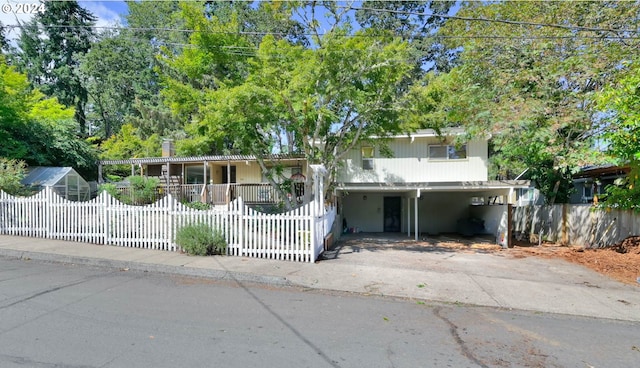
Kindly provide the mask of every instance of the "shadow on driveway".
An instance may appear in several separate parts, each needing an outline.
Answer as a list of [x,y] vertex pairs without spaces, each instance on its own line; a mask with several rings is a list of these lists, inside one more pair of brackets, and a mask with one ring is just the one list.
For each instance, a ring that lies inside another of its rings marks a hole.
[[405,234],[395,233],[358,233],[356,234],[343,234],[338,242],[330,249],[326,251],[321,255],[320,260],[325,260],[338,259],[342,255],[365,252],[405,251],[409,253],[413,252],[418,253],[493,253],[502,249],[495,241],[495,237],[488,235],[469,237],[465,237],[455,234],[444,234],[436,236],[423,236],[417,241]]

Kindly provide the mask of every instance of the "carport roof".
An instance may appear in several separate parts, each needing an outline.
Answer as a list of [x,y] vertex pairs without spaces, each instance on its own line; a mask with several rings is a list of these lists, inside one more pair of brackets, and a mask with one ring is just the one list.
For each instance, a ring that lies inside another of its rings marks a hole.
[[335,190],[354,191],[387,191],[404,192],[413,190],[430,191],[467,191],[490,190],[527,188],[530,187],[530,181],[526,180],[494,180],[490,181],[475,181],[453,182],[435,182],[413,183],[338,183]]

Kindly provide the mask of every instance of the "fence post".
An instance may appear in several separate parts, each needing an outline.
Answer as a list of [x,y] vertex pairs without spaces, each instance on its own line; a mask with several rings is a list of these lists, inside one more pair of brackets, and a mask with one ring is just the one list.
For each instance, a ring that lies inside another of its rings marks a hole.
[[104,221],[102,221],[103,225],[102,226],[102,237],[104,245],[108,245],[110,241],[110,237],[109,237],[111,225],[109,209],[110,199],[110,194],[105,191],[101,193],[102,197],[102,214]]
[[43,202],[44,211],[45,215],[45,227],[43,235],[43,238],[49,239],[51,238],[50,234],[52,233],[51,226],[51,201],[52,197],[50,195],[51,187],[45,187],[45,194]]
[[238,252],[239,252],[238,256],[243,256],[244,240],[245,227],[244,210],[244,200],[240,197],[236,198],[238,209],[238,243],[239,241],[238,248]]
[[172,194],[168,193],[166,197],[168,201],[167,207],[164,208],[168,212],[167,217],[168,221],[168,230],[167,234],[168,238],[168,244],[167,248],[170,250],[177,251],[177,245],[175,245],[174,232],[174,228],[176,225],[175,217],[176,217],[175,205],[175,201]]
[[317,241],[316,237],[318,220],[319,216],[314,214],[309,217],[310,225],[310,231],[309,242],[310,252],[309,256],[310,256],[309,262],[312,263],[316,260],[317,256]]

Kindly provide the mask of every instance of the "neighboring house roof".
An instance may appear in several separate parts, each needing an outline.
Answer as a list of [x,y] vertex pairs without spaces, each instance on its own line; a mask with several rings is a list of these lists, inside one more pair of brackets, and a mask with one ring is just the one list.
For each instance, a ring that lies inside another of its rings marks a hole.
[[76,171],[71,167],[32,167],[27,174],[22,180],[22,184],[29,186],[41,186],[46,187],[55,185],[68,174],[73,173],[78,175]]
[[[136,158],[117,160],[100,160],[98,164],[105,165],[132,164],[153,164],[176,163],[193,163],[208,162],[247,161],[255,161],[257,156],[251,155],[212,155],[208,156],[202,156],[180,157],[174,156],[166,157]],[[293,160],[305,159],[304,155],[298,154],[274,154],[264,158],[267,160],[284,160],[288,159]]]
[[595,165],[582,167],[580,171],[573,176],[574,179],[587,178],[595,178],[605,176],[624,176],[629,173],[631,167],[627,166],[622,166],[614,165],[608,164],[610,165]]

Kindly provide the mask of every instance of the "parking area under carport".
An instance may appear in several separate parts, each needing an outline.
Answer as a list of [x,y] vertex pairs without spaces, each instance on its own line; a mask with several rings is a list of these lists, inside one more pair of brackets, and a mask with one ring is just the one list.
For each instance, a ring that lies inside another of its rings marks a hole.
[[488,235],[493,236],[495,242],[499,242],[507,237],[508,204],[513,198],[514,189],[526,184],[510,182],[479,182],[475,183],[450,183],[398,185],[388,186],[360,185],[338,187],[338,200],[340,211],[340,219],[345,233],[400,233],[417,240],[429,236],[435,237],[442,234],[467,236]]

